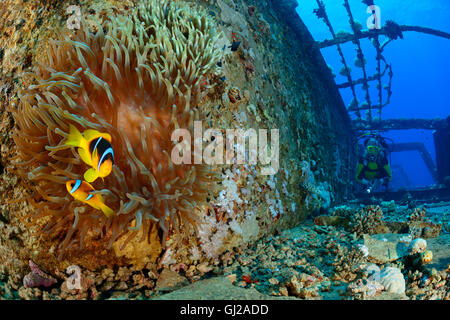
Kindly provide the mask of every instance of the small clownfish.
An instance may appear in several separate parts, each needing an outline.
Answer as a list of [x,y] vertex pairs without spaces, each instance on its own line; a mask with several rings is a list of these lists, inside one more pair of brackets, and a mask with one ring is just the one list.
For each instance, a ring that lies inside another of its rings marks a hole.
[[111,173],[114,162],[114,156],[113,149],[111,145],[111,136],[107,133],[101,133],[95,130],[87,129],[82,135],[75,126],[71,125],[69,135],[65,144],[69,146],[73,146],[78,147],[78,152],[81,158],[87,165],[92,166],[84,174],[84,179],[88,182],[94,182],[99,177],[103,178],[107,176]]
[[111,215],[115,212],[105,204],[103,197],[99,194],[92,194],[91,192],[95,190],[90,184],[84,181],[80,180],[70,180],[66,182],[66,187],[68,191],[75,199],[87,204],[94,208],[102,211],[108,219]]

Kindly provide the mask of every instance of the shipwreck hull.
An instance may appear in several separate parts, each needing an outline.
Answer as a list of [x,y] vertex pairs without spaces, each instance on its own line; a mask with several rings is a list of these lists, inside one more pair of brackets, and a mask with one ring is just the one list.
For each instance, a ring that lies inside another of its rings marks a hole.
[[[222,254],[248,244],[260,237],[301,223],[310,213],[347,198],[351,192],[354,163],[354,139],[347,112],[329,70],[318,49],[314,48],[311,36],[295,12],[295,1],[273,1],[262,4],[258,1],[241,1],[219,0],[213,4],[203,1],[189,1],[195,7],[202,7],[211,15],[221,35],[217,44],[224,47],[221,66],[211,78],[212,86],[201,99],[198,106],[216,129],[279,129],[279,169],[275,175],[260,175],[261,165],[223,165],[216,169],[221,174],[217,192],[211,196],[212,205],[195,208],[202,223],[197,233],[168,237],[165,250],[161,245],[161,233],[157,225],[150,230],[149,241],[140,242],[138,237],[120,249],[122,238],[108,248],[103,240],[94,236],[82,248],[71,248],[58,259],[58,248],[65,234],[48,235],[40,232],[47,222],[45,218],[33,221],[23,218],[36,210],[28,200],[34,196],[33,183],[15,173],[15,162],[11,160],[18,153],[10,132],[15,124],[7,107],[17,108],[17,90],[25,85],[19,75],[24,71],[30,71],[40,55],[45,55],[46,42],[66,27],[63,5],[46,5],[38,14],[36,6],[28,2],[22,4],[22,10],[16,10],[19,2],[11,0],[0,4],[0,12],[8,14],[5,34],[19,33],[21,39],[4,35],[0,40],[3,49],[1,86],[8,89],[1,105],[1,169],[0,240],[0,264],[6,267],[10,273],[24,274],[30,259],[51,273],[74,264],[93,270],[117,266],[132,266],[137,269],[155,269],[181,263],[188,265],[217,262]],[[129,6],[129,1],[80,1],[81,10],[92,19],[107,19],[107,15],[127,15],[133,8]],[[12,21],[25,20],[25,25],[18,28]],[[232,49],[235,42],[240,42],[236,50]],[[17,52],[27,53],[18,56]]]

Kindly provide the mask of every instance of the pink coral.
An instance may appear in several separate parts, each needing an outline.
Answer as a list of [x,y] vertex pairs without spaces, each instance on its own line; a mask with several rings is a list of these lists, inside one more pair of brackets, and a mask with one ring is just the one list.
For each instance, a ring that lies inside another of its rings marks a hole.
[[57,280],[48,275],[39,269],[39,268],[33,261],[29,260],[29,265],[31,269],[31,272],[26,275],[25,276],[23,280],[23,285],[27,288],[46,287],[44,288],[49,287],[53,285],[57,282]]

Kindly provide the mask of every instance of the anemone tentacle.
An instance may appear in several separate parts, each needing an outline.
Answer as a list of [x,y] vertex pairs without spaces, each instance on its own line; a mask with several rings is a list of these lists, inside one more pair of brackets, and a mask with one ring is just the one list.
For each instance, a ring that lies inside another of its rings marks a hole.
[[[187,4],[156,0],[146,0],[140,2],[130,16],[113,17],[91,29],[84,20],[82,28],[72,35],[62,34],[60,38],[49,42],[48,52],[38,59],[38,67],[25,78],[32,84],[19,92],[19,104],[12,112],[16,124],[13,134],[21,163],[15,163],[19,174],[35,183],[37,193],[31,202],[36,208],[35,218],[52,217],[45,230],[51,233],[65,234],[60,246],[61,252],[82,245],[91,232],[102,238],[109,247],[121,236],[130,233],[122,246],[142,232],[143,241],[156,223],[163,231],[162,244],[171,230],[178,232],[197,223],[196,208],[206,203],[206,196],[215,185],[215,176],[207,166],[191,164],[174,165],[169,156],[174,145],[171,139],[172,130],[179,128],[193,128],[193,121],[201,119],[194,107],[199,101],[201,79],[213,72],[221,53],[216,44],[218,36],[211,18],[202,10],[192,8]],[[87,168],[74,149],[64,145],[71,124],[81,131],[92,129],[111,134],[116,163],[111,174],[102,181],[95,181],[95,189],[108,189],[102,195],[115,214],[108,219],[94,208],[70,198],[64,184],[69,179],[81,179]]]

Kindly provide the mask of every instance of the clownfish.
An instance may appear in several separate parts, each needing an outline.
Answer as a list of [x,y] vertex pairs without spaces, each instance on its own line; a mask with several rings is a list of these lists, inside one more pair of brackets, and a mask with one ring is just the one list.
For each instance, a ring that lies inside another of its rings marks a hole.
[[65,144],[69,146],[74,146],[79,148],[77,150],[81,158],[87,165],[92,166],[84,174],[84,179],[88,182],[93,182],[99,177],[103,178],[107,176],[111,173],[114,162],[114,156],[113,149],[111,145],[111,136],[107,133],[101,133],[95,130],[91,129],[86,130],[82,135],[75,126],[71,125],[69,135]]
[[108,219],[111,215],[115,212],[105,204],[103,197],[99,194],[94,194],[91,192],[96,190],[88,183],[84,181],[80,180],[70,180],[66,182],[66,187],[68,191],[75,199],[87,204],[94,208],[102,211]]

